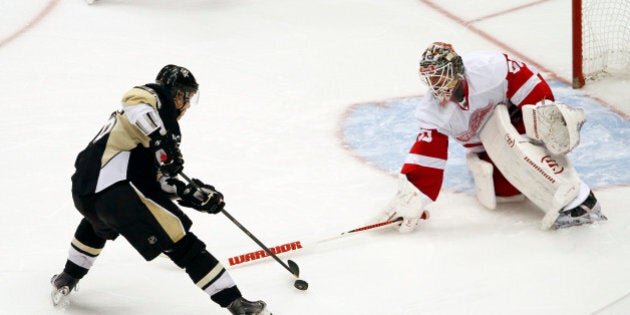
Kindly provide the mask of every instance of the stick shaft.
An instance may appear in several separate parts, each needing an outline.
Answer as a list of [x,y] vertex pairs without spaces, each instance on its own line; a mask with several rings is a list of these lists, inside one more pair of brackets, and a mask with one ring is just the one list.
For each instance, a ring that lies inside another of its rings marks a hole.
[[[237,220],[228,212],[224,208],[220,211],[240,229],[249,237],[270,256],[276,260],[280,264],[288,271],[296,277],[299,277],[299,272],[296,267],[294,271],[288,265],[281,260],[266,246],[247,229]],[[185,174],[181,171],[179,175],[196,188],[199,189],[198,185],[193,181]],[[295,263],[294,266],[297,266]]]
[[[397,223],[401,221],[401,219],[386,221],[360,227],[324,238],[308,241],[298,240],[271,247],[275,249],[275,256],[283,254],[293,253],[315,245],[352,235],[369,230],[377,230]],[[242,266],[265,260],[268,256],[258,251],[237,255],[228,259],[228,266],[233,267]]]
[[294,271],[281,260],[266,246],[260,241],[250,232],[241,224],[230,214],[223,208],[222,213],[238,227],[256,243],[260,247],[270,256],[283,266],[287,270],[292,274],[297,277],[300,275],[295,274]]

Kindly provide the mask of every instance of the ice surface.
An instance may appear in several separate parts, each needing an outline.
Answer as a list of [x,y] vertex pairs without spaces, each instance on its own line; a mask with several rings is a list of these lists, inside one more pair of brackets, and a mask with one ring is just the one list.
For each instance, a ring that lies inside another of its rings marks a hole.
[[[336,234],[365,224],[396,191],[396,179],[386,170],[354,148],[344,126],[353,118],[351,112],[365,105],[410,99],[425,92],[415,72],[420,51],[434,40],[451,41],[459,51],[504,48],[544,67],[561,80],[553,87],[569,98],[576,92],[561,84],[570,77],[570,4],[566,1],[504,1],[475,6],[454,0],[439,1],[445,12],[428,5],[428,0],[229,0],[100,0],[88,7],[83,0],[0,0],[0,82],[2,86],[0,128],[2,179],[0,183],[2,214],[0,233],[0,314],[225,314],[177,268],[163,258],[147,263],[122,239],[109,243],[64,310],[51,307],[49,278],[62,269],[79,215],[73,208],[69,191],[74,158],[118,106],[120,97],[132,86],[150,82],[161,67],[169,62],[190,67],[201,85],[201,103],[190,109],[182,122],[186,173],[213,184],[226,195],[228,211],[268,245],[311,236]],[[630,231],[627,127],[630,110],[628,81],[610,79],[588,86],[583,92],[603,103],[588,110],[615,112],[618,118],[601,120],[586,132],[598,135],[580,145],[596,167],[582,169],[595,188],[609,221],[602,224],[552,232],[539,230],[542,213],[528,203],[500,207],[495,212],[482,209],[467,189],[447,189],[432,208],[432,216],[416,233],[401,235],[393,231],[369,232],[324,244],[303,254],[293,256],[310,288],[303,293],[294,288],[292,275],[272,261],[230,271],[247,298],[266,300],[274,314],[414,315],[427,314],[629,314],[627,298],[630,288]],[[189,211],[195,233],[222,259],[256,249],[255,244],[225,218]],[[468,177],[462,165],[453,165],[452,176]],[[370,150],[390,145],[387,139],[377,138]],[[599,166],[608,170],[598,178]],[[390,166],[396,157],[382,160]]]

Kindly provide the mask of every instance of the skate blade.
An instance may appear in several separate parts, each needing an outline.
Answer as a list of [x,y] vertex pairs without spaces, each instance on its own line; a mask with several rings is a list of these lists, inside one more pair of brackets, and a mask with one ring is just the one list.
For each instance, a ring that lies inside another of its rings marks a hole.
[[607,221],[607,217],[603,215],[598,215],[600,216],[593,217],[587,220],[580,220],[574,221],[570,223],[564,224],[554,224],[552,228],[556,230],[569,228],[572,227],[582,226],[587,225],[595,225],[601,222],[606,221]]
[[53,289],[51,293],[52,302],[55,307],[62,307],[66,306],[69,302],[68,300],[69,294],[70,293],[68,287],[63,287],[58,289],[54,288]]

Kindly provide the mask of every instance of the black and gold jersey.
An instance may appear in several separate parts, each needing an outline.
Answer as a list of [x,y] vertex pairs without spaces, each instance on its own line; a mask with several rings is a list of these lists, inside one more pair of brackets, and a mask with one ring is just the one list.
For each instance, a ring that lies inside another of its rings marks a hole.
[[163,133],[170,132],[179,136],[180,132],[173,100],[168,91],[156,84],[148,84],[143,86],[134,87],[123,96],[121,109],[112,113],[109,119],[83,151],[79,153],[75,162],[75,172],[72,178],[72,192],[79,195],[86,195],[100,192],[118,182],[128,180],[141,187],[148,189],[160,189],[157,180],[157,168],[154,154],[149,148],[149,134],[156,131]]

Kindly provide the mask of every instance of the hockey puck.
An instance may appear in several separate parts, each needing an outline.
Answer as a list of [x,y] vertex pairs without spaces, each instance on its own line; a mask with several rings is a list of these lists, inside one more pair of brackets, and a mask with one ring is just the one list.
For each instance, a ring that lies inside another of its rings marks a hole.
[[303,291],[307,290],[308,287],[308,283],[306,281],[299,279],[297,279],[294,283],[295,288],[296,288]]

